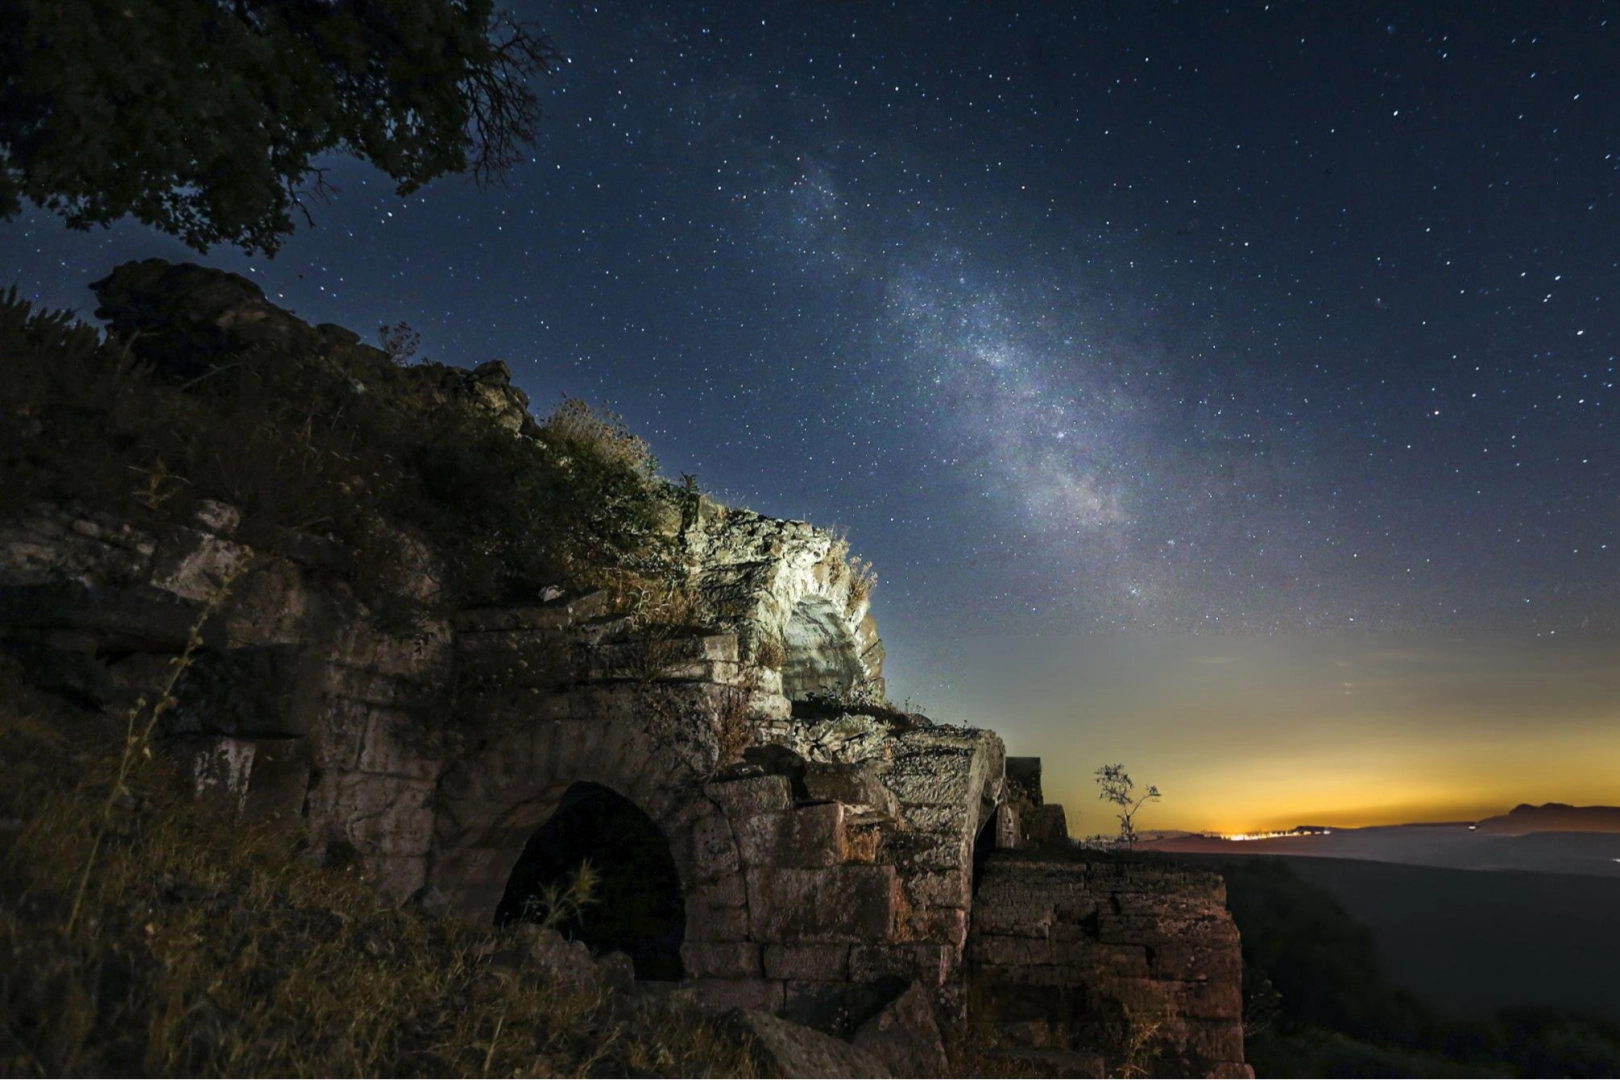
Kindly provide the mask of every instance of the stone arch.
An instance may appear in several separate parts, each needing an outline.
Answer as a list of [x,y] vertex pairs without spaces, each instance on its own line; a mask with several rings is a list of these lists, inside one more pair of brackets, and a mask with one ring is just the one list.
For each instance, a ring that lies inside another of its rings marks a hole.
[[[677,980],[683,974],[680,950],[685,936],[685,903],[667,837],[639,807],[609,787],[580,781],[567,788],[556,811],[530,839],[512,871],[495,916],[497,923],[551,919],[564,936],[582,941],[598,952],[623,952],[631,958],[637,979]],[[593,872],[593,893],[582,909],[548,910],[548,892],[566,889],[582,865],[588,862]]]
[[[582,783],[598,786],[629,802],[662,832],[677,876],[686,918],[685,943],[701,943],[738,937],[737,926],[746,926],[740,859],[731,827],[723,812],[703,793],[701,768],[686,761],[683,755],[653,737],[648,723],[627,719],[538,720],[498,738],[454,764],[440,783],[428,880],[456,913],[473,922],[493,922],[530,841],[564,806],[569,790]],[[598,718],[614,711],[599,704],[589,711]]]

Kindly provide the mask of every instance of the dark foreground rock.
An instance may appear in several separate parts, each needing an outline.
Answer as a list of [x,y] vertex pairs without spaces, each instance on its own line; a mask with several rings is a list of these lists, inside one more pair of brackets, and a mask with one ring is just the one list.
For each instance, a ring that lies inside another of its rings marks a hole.
[[853,1046],[868,1053],[897,1077],[935,1077],[947,1075],[950,1067],[928,995],[922,986],[914,983],[907,991],[860,1027],[851,1040]]
[[726,1016],[726,1025],[731,1031],[750,1037],[754,1044],[754,1056],[763,1076],[785,1078],[816,1078],[889,1077],[893,1075],[876,1056],[834,1037],[765,1013],[737,1010]]

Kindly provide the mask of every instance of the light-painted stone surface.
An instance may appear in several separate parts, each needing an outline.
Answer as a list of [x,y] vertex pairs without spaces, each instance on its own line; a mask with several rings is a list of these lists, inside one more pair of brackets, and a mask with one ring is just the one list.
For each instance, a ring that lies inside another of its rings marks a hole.
[[[367,610],[338,569],[357,554],[318,534],[265,527],[224,502],[202,500],[185,515],[153,524],[48,503],[0,516],[0,643],[31,662],[42,686],[118,717],[162,676],[196,630],[201,646],[164,736],[199,790],[233,799],[247,817],[301,818],[317,858],[354,859],[390,900],[402,901],[428,885],[459,916],[489,921],[526,846],[576,783],[602,784],[639,807],[662,835],[678,875],[686,920],[680,954],[697,997],[714,1005],[794,1015],[827,1028],[887,1015],[872,1031],[917,1030],[928,1063],[925,1002],[959,1017],[968,969],[1023,1009],[1076,999],[1173,1003],[1163,1030],[1186,1069],[1241,1070],[1240,971],[1219,896],[1148,874],[1120,881],[1012,858],[1011,850],[1069,852],[1063,808],[1042,804],[1038,759],[1008,759],[996,733],[908,716],[883,701],[883,652],[862,569],[831,532],[705,501],[669,530],[685,560],[693,615],[677,629],[654,630],[613,591],[548,588],[510,605],[434,614],[405,630]],[[382,358],[337,328],[312,328],[269,303],[247,279],[153,261],[122,268],[103,299],[119,334],[133,334],[154,311],[139,300],[153,290],[180,290],[166,317],[193,322],[233,344]],[[387,370],[435,401],[469,403],[497,428],[528,438],[538,431],[504,363],[465,371],[434,364]],[[379,515],[360,530],[391,593],[425,602],[440,594],[436,556],[420,538]],[[1015,1020],[1004,1034],[1046,1038],[1079,1018],[1040,1014]],[[579,951],[536,939],[549,964]],[[203,620],[227,580],[232,594]],[[1088,1046],[1060,1051],[1089,1064]]]

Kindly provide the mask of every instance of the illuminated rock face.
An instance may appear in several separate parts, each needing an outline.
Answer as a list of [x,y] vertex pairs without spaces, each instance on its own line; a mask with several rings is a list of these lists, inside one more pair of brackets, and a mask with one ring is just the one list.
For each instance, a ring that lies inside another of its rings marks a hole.
[[[937,726],[881,706],[839,708],[831,699],[880,700],[882,648],[865,602],[834,537],[813,527],[706,504],[683,536],[707,628],[659,645],[658,669],[649,676],[636,639],[600,596],[465,613],[454,619],[452,652],[458,729],[480,733],[462,754],[444,762],[424,877],[436,895],[467,917],[489,919],[507,891],[512,870],[572,784],[600,784],[634,803],[664,833],[679,877],[684,910],[682,973],[703,1000],[771,1011],[828,1029],[858,1024],[914,982],[942,1002],[953,1002],[966,941],[975,839],[1005,801],[1002,741],[991,732]],[[742,761],[720,762],[724,724],[744,714],[752,731]]]
[[[637,643],[601,593],[529,606],[464,612],[405,639],[382,635],[315,558],[263,557],[234,537],[235,515],[209,506],[207,520],[148,532],[111,518],[43,507],[0,523],[0,634],[41,684],[117,713],[181,647],[208,594],[238,566],[253,562],[205,637],[168,746],[190,764],[198,788],[228,792],[247,815],[302,818],[320,853],[358,860],[397,901],[417,895],[476,920],[492,920],[571,791],[595,784],[632,808],[668,851],[657,854],[670,895],[655,906],[681,921],[649,931],[669,947],[641,963],[649,975],[684,977],[704,1001],[766,1010],[844,1034],[916,984],[951,1023],[971,1022],[964,986],[994,1006],[998,1043],[1046,1058],[1104,1050],[1126,1014],[1159,1018],[1155,1070],[1225,1075],[1241,1071],[1241,974],[1237,940],[1217,877],[1079,862],[1047,820],[1062,809],[1041,803],[1038,761],[1018,759],[1011,784],[1000,738],[889,711],[789,702],[795,670],[851,681],[879,679],[881,651],[866,611],[853,612],[825,568],[831,539],[806,525],[738,515],[747,543],[711,538],[706,550],[725,554],[700,578],[731,608],[707,631],[663,643],[658,672],[632,677]],[[720,768],[721,727],[741,713],[751,717],[754,744],[739,763]],[[845,613],[807,639],[789,628],[807,597]],[[742,642],[783,634],[775,668],[745,658]],[[573,825],[609,837],[611,822]],[[814,658],[793,654],[808,639]]]
[[[621,942],[644,919],[648,947],[631,951],[643,977],[683,977],[702,1001],[769,1011],[847,1036],[869,1018],[923,1040],[929,1025],[912,1022],[919,993],[956,1029],[972,1021],[966,981],[1025,1019],[997,1037],[1036,1050],[1099,1050],[1125,1006],[1167,1024],[1158,1063],[1169,1071],[1231,1073],[1242,1063],[1237,940],[1216,879],[1034,859],[1034,848],[1072,856],[1059,807],[1042,804],[1037,759],[1015,759],[1011,784],[1002,740],[991,731],[938,725],[882,703],[883,652],[860,579],[834,536],[812,526],[703,502],[681,530],[701,626],[651,639],[603,593],[553,596],[541,603],[457,612],[396,634],[383,629],[340,578],[344,555],[314,536],[277,536],[276,555],[254,548],[255,525],[229,506],[202,502],[192,523],[150,526],[46,504],[0,519],[0,642],[37,685],[118,716],[151,690],[225,581],[231,596],[208,620],[165,745],[190,771],[198,790],[228,795],[247,817],[301,820],[317,857],[358,862],[385,894],[485,921],[513,915],[587,849],[599,850],[606,896],[651,881],[659,894],[598,939]],[[212,289],[175,302],[220,333],[313,349],[364,351],[340,328],[310,328],[270,305],[243,279],[186,273]],[[483,403],[494,425],[524,431],[523,402],[498,369],[426,374],[436,391]],[[433,555],[420,544],[394,544],[420,560],[399,570],[403,595],[428,587]],[[215,338],[190,335],[173,346],[189,362]],[[175,275],[143,264],[151,288]],[[133,292],[103,301],[134,312]],[[911,986],[908,1009],[883,1011]]]

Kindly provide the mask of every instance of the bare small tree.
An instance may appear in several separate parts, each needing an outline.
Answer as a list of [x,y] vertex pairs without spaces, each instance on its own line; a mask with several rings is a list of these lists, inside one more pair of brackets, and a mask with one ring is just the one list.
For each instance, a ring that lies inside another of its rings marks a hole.
[[1156,786],[1149,785],[1141,796],[1133,795],[1134,783],[1121,764],[1100,766],[1095,775],[1100,788],[1099,798],[1116,806],[1116,816],[1120,824],[1120,830],[1117,842],[1131,851],[1138,837],[1134,825],[1134,816],[1147,802],[1159,800],[1161,796]]
[[403,320],[391,326],[379,326],[378,339],[381,348],[396,365],[403,367],[409,365],[420,347],[421,334]]

